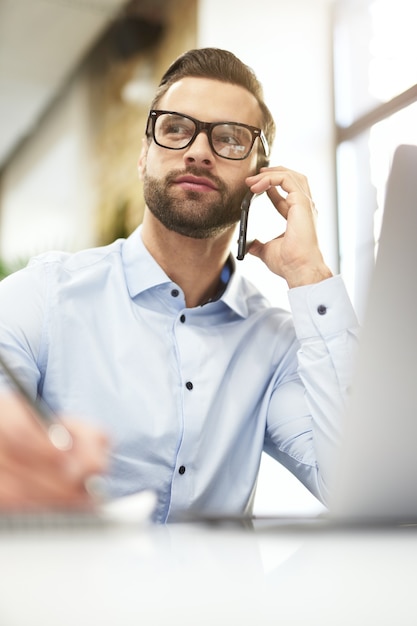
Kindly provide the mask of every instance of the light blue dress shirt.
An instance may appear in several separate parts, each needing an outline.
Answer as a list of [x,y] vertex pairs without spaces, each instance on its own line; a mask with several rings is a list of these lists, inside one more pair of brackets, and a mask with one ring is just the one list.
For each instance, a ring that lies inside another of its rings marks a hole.
[[155,522],[171,521],[185,512],[200,514],[241,514],[250,510],[263,449],[289,469],[322,501],[326,501],[332,454],[337,444],[341,418],[350,381],[353,355],[357,341],[357,321],[340,276],[315,285],[293,289],[289,293],[292,314],[270,306],[264,296],[236,268],[221,299],[202,306],[186,309],[182,290],[170,280],[143,245],[140,226],[129,238],[110,245],[73,254],[52,252],[33,260],[28,267],[0,282],[0,347],[11,365],[35,395],[40,394],[55,412],[76,415],[102,428],[110,437],[112,449],[108,486],[114,496],[129,494],[143,489],[153,489],[159,494]]

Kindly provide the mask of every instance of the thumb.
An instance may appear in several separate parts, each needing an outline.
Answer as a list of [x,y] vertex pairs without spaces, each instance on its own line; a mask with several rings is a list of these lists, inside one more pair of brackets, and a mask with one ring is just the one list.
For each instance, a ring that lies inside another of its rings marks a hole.
[[247,244],[247,252],[254,256],[259,258],[262,259],[264,247],[265,244],[261,243],[259,240],[255,239],[254,240]]

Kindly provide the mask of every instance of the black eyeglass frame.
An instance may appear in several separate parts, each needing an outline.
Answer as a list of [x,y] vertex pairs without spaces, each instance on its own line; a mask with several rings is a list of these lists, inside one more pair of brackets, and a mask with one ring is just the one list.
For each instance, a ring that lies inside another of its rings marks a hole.
[[[249,157],[252,151],[256,138],[260,139],[266,157],[269,157],[269,147],[268,142],[262,129],[242,123],[232,121],[210,122],[203,122],[185,114],[174,111],[162,110],[150,110],[147,123],[146,132],[147,138],[151,135],[156,144],[161,147],[172,150],[182,150],[188,148],[202,131],[206,132],[210,147],[215,154],[222,158],[230,160],[243,160]],[[229,157],[219,154],[214,147],[212,140],[212,130],[214,126],[219,126],[228,124],[245,128],[251,132],[252,138],[252,143],[247,153],[242,157]],[[177,147],[166,146],[158,142],[155,136],[155,125],[158,118],[164,114],[176,115],[191,120],[195,125],[195,132],[185,146]]]

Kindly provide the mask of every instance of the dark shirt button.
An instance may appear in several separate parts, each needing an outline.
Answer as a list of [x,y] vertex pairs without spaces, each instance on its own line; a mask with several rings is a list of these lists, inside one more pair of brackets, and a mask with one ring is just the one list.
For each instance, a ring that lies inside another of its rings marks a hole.
[[185,323],[186,319],[186,317],[183,313],[180,317],[180,319],[181,323]]
[[179,471],[178,469],[180,475],[183,475],[184,474],[186,470],[185,465],[184,467],[183,465],[179,467]]
[[192,390],[193,388],[193,383],[189,381],[186,382],[186,387],[188,390]]
[[327,307],[324,305],[320,305],[317,307],[317,311],[319,315],[325,315],[327,312]]
[[171,296],[174,297],[178,297],[179,295],[179,290],[177,289],[172,289],[171,292]]

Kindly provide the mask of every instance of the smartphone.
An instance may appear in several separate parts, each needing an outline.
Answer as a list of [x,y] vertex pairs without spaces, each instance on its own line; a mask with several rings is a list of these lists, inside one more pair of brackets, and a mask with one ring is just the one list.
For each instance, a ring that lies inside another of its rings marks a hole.
[[241,214],[239,226],[238,244],[237,259],[239,260],[243,260],[246,252],[246,242],[247,230],[248,216],[250,204],[252,199],[254,195],[251,191],[248,191],[243,200],[241,206]]

